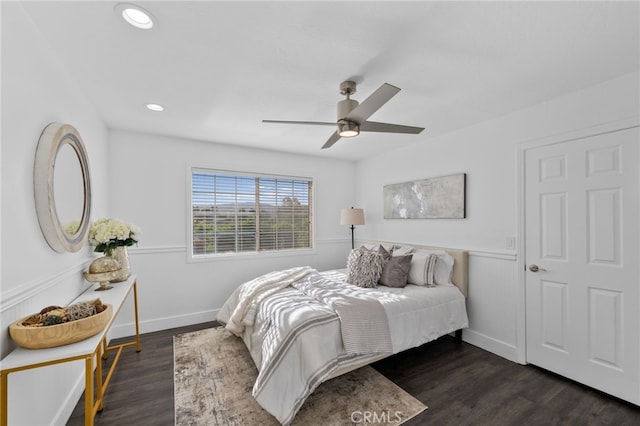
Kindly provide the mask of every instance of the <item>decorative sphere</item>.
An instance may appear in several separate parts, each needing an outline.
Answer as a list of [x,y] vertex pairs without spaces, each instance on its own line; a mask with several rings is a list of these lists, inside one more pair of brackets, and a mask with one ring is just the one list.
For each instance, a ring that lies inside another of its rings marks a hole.
[[89,269],[89,273],[93,274],[109,272],[117,271],[121,268],[120,263],[115,259],[111,257],[104,256],[96,259],[90,264]]

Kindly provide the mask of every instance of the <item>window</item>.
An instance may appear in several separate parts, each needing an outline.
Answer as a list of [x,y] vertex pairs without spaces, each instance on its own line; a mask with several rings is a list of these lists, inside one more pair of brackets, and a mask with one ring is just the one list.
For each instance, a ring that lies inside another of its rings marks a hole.
[[191,174],[192,244],[192,252],[194,256],[222,253],[230,253],[305,249],[312,248],[312,229],[311,225],[312,201],[312,180],[307,178],[256,175],[200,169],[192,169]]

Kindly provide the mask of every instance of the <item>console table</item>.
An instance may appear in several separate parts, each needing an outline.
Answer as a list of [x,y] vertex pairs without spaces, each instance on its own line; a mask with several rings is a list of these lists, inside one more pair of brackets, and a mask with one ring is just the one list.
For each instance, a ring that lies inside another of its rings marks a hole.
[[[79,360],[85,360],[85,426],[93,425],[95,416],[98,411],[102,410],[103,398],[116,366],[124,348],[135,345],[137,353],[141,350],[139,330],[136,276],[130,276],[126,281],[113,284],[113,290],[98,292],[94,291],[97,286],[92,286],[78,297],[72,303],[100,298],[102,303],[113,305],[113,315],[103,330],[97,334],[85,340],[71,344],[47,349],[33,349],[17,348],[0,361],[0,426],[8,426],[8,374],[17,372],[62,363]],[[125,301],[132,292],[133,294],[135,321],[135,338],[129,342],[111,346],[107,346],[107,334]],[[113,363],[103,380],[103,361],[110,351],[116,351]]]

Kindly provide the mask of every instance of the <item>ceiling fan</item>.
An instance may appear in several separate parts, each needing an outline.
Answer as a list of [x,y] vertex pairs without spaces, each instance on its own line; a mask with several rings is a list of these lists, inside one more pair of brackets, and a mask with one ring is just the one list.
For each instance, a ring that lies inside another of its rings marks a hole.
[[322,147],[323,150],[330,147],[342,137],[355,137],[361,132],[379,132],[396,133],[419,134],[425,128],[386,123],[367,121],[367,119],[401,90],[401,89],[392,85],[385,83],[361,103],[350,98],[356,91],[356,83],[352,81],[345,81],[340,84],[340,93],[347,98],[337,103],[337,122],[293,121],[269,120],[262,120],[263,123],[293,124],[314,125],[337,126],[337,130],[333,133]]

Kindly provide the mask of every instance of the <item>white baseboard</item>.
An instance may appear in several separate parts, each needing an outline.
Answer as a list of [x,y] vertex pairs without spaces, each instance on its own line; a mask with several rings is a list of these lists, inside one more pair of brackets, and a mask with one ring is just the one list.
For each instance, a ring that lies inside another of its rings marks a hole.
[[[207,322],[214,321],[219,309],[210,310],[186,314],[143,321],[139,323],[140,329],[140,333],[147,333],[196,324]],[[134,333],[135,327],[134,323],[127,323],[125,324],[116,324],[111,328],[109,336],[111,339],[132,336]]]
[[463,341],[507,359],[514,362],[518,363],[517,348],[513,345],[490,337],[470,329],[463,329]]

